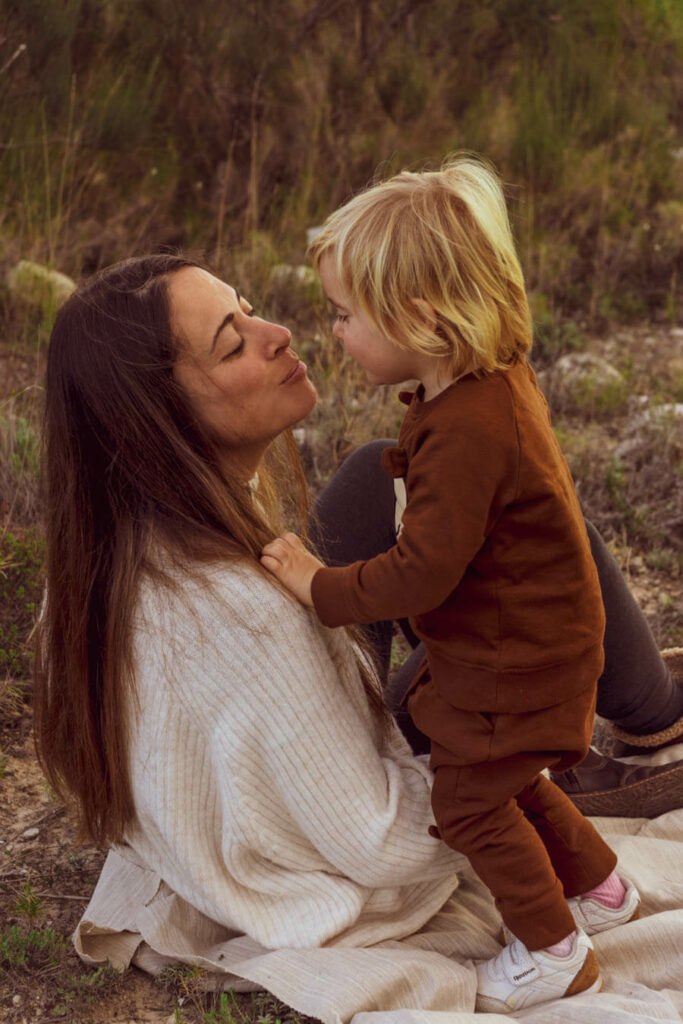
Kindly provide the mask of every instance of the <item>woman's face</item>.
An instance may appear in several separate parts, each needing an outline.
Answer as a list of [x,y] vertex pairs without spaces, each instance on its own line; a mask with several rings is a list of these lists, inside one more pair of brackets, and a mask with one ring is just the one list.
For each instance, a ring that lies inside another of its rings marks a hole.
[[232,461],[237,458],[252,475],[269,444],[281,432],[304,418],[315,406],[317,395],[303,364],[290,347],[291,333],[287,328],[261,319],[237,290],[198,267],[186,267],[172,274],[169,283],[172,326],[179,339],[181,351],[174,368],[174,376],[185,392],[191,408],[203,428]]

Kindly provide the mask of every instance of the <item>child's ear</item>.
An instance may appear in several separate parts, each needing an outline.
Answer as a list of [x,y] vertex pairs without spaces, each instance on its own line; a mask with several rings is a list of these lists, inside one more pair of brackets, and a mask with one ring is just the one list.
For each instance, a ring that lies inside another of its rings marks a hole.
[[416,308],[419,317],[430,330],[435,331],[437,327],[437,315],[432,305],[422,298],[413,298],[411,301],[413,306]]

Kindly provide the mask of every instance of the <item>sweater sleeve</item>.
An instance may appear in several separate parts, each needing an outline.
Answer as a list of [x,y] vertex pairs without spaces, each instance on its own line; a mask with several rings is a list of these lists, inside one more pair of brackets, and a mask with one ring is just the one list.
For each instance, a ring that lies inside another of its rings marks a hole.
[[422,440],[416,451],[411,455],[406,478],[408,501],[403,517],[403,528],[394,548],[370,560],[354,562],[346,568],[320,568],[313,578],[312,597],[316,612],[324,625],[331,626],[420,615],[439,606],[454,590],[506,504],[514,497],[518,468],[518,442],[509,401],[493,417],[455,423],[450,430],[431,430]]
[[270,865],[261,884],[270,886],[280,870],[335,872],[367,887],[398,886],[454,874],[461,860],[427,833],[433,818],[430,795],[432,776],[424,760],[413,756],[392,722],[388,740],[384,740],[369,709],[347,637],[324,630],[311,614],[267,581],[256,578],[241,589],[236,607],[234,586],[216,588],[216,600],[203,600],[201,640],[189,632],[177,650],[174,677],[185,669],[195,680],[179,697],[209,735],[210,763],[219,795],[225,850],[233,849],[236,828],[242,837],[242,859],[265,858]]

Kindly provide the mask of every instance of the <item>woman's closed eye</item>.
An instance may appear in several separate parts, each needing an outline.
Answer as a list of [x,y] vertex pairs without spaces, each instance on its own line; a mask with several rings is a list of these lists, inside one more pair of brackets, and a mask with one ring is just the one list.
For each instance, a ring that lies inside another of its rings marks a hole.
[[[238,345],[223,355],[221,361],[225,361],[238,354],[244,349],[244,338],[240,336]],[[246,316],[251,317],[249,318],[256,316],[256,311],[252,307],[251,309],[244,311]]]
[[349,314],[340,313],[339,311],[334,314],[335,322],[342,324],[348,323],[349,318]]
[[238,345],[223,355],[221,361],[225,361],[239,354],[243,350],[244,346],[244,339],[240,337]]

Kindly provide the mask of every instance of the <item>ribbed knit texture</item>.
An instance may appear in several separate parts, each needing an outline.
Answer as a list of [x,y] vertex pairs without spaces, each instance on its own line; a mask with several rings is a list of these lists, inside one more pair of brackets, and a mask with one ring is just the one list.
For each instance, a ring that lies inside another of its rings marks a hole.
[[545,948],[542,952],[550,953],[556,956],[563,957],[567,957],[572,953],[574,946],[574,940],[576,936],[576,931],[574,931],[559,942]]
[[141,590],[135,649],[138,704],[131,735],[132,782],[138,819],[126,838],[138,857],[177,893],[210,918],[269,947],[303,947],[327,944],[360,946],[412,933],[431,917],[453,891],[463,859],[427,834],[433,819],[430,802],[431,775],[425,759],[414,757],[394,724],[385,737],[369,709],[354,654],[344,631],[326,629],[307,611],[253,569],[243,566],[205,570],[203,581],[179,578],[177,593],[148,583]]
[[608,907],[615,908],[621,907],[626,893],[626,889],[623,883],[614,870],[602,883],[588,892],[583,894],[584,898],[594,899]]

